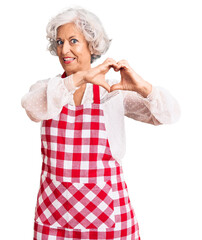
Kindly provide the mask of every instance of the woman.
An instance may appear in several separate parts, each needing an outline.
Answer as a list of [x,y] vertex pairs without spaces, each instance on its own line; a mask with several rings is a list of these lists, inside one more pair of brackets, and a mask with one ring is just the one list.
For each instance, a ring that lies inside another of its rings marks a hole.
[[[89,11],[79,8],[71,8],[59,14],[51,20],[47,26],[47,37],[50,43],[48,48],[52,54],[57,55],[65,73],[52,78],[39,81],[32,85],[29,91],[22,99],[22,104],[31,120],[37,122],[41,121],[41,150],[43,159],[40,184],[35,211],[34,234],[34,239],[117,239],[139,240],[139,226],[128,193],[127,186],[124,179],[121,161],[125,153],[125,139],[124,116],[140,121],[156,125],[177,122],[180,112],[177,102],[165,89],[153,86],[147,82],[131,68],[125,59],[117,62],[113,59],[109,58],[96,67],[92,68],[91,64],[109,49],[110,41],[105,32],[99,19]],[[111,68],[120,73],[122,81],[106,80],[105,75]]]

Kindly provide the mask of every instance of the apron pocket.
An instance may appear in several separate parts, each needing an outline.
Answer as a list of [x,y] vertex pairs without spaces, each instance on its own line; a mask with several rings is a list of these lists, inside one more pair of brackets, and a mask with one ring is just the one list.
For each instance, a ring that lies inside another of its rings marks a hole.
[[36,221],[42,224],[51,225],[51,227],[59,227],[75,229],[100,229],[115,228],[114,202],[112,189],[111,180],[104,182],[91,183],[73,182],[61,182],[42,176],[41,186],[38,195],[37,200],[37,204],[35,212],[35,221]]

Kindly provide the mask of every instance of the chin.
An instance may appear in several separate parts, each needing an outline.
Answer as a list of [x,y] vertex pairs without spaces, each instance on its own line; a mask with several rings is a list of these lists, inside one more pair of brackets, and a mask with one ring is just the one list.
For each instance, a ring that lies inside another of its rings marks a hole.
[[64,70],[67,74],[68,75],[74,74],[75,73],[79,71],[78,69],[68,68],[63,68]]

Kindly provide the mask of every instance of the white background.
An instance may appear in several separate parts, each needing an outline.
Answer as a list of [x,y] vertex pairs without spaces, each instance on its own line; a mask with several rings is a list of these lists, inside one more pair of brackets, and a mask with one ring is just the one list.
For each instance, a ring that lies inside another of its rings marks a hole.
[[[1,85],[0,89],[1,111],[1,167],[0,172],[1,190],[0,207],[1,229],[0,238],[4,240],[25,240],[32,239],[34,213],[41,169],[40,136],[40,123],[31,122],[21,105],[21,98],[28,90],[31,84],[41,79],[52,77],[63,72],[57,57],[50,55],[46,48],[47,44],[45,28],[49,20],[61,10],[74,4],[82,6],[95,13],[101,20],[112,42],[110,49],[95,65],[110,57],[116,60],[126,59],[136,72],[153,85],[165,87],[178,101],[181,107],[181,118],[177,123],[169,125],[155,126],[135,121],[125,117],[127,142],[126,154],[123,160],[123,169],[131,200],[139,223],[141,240],[191,240],[202,240],[202,225],[201,164],[202,159],[201,148],[201,129],[202,115],[201,111],[202,51],[201,45],[202,41],[201,27],[202,19],[200,1],[173,0],[165,1],[160,0],[122,1],[63,1],[43,0],[31,1],[19,0],[2,2],[0,7],[1,33]],[[119,78],[119,74],[110,72],[112,76]]]

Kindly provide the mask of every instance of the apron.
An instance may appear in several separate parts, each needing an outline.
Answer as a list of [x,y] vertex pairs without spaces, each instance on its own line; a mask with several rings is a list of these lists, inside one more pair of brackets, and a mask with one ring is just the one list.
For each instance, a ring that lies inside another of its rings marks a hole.
[[[72,240],[70,239],[101,240],[113,239],[120,240],[140,240],[138,223],[135,214],[134,210],[131,204],[126,183],[124,180],[122,167],[112,155],[105,126],[103,106],[100,103],[100,91],[99,86],[93,84],[93,103],[76,106],[68,104],[64,105],[60,114],[52,119],[42,121],[41,126],[41,152],[43,160],[40,181],[40,186],[37,197],[37,201],[35,209],[34,228],[34,240]],[[66,77],[64,71],[62,78]]]

